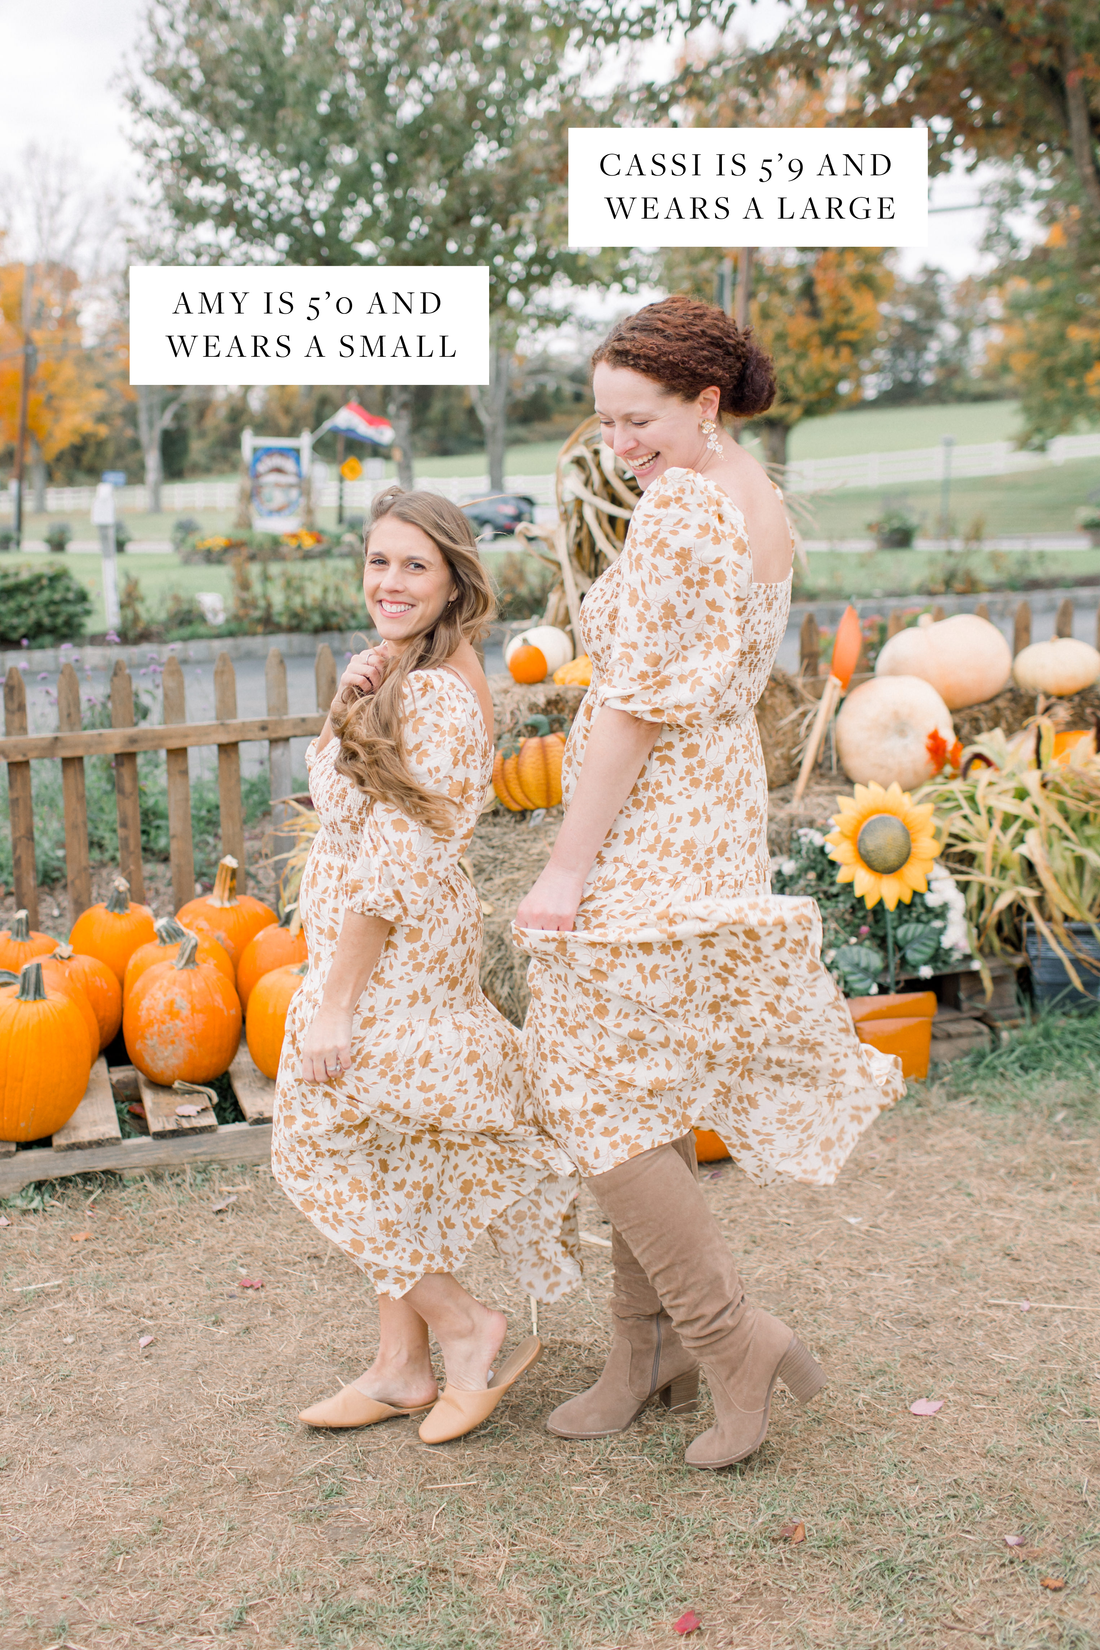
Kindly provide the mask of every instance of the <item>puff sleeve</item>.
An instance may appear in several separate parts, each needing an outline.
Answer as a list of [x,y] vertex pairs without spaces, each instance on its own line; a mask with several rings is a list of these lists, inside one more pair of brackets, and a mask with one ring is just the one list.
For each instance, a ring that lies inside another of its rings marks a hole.
[[365,801],[358,851],[348,871],[344,890],[346,907],[362,915],[374,915],[396,924],[417,920],[431,903],[437,884],[454,873],[469,832],[462,827],[471,812],[475,818],[483,803],[486,785],[484,734],[479,725],[477,709],[468,690],[445,671],[421,671],[411,676],[404,690],[404,740],[409,771],[424,788],[454,802],[454,829],[444,837],[389,804]]
[[741,614],[751,575],[751,561],[741,510],[693,471],[669,470],[645,493],[635,511],[623,560],[623,577],[610,661],[597,687],[598,705],[623,710],[641,719],[685,727],[705,723],[717,714],[730,687],[741,645]]

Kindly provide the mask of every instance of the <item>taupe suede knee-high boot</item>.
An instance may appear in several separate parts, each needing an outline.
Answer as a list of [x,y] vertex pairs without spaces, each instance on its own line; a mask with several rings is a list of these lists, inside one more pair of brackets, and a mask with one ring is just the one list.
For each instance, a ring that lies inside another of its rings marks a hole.
[[799,1402],[807,1402],[826,1384],[823,1372],[794,1332],[777,1318],[748,1304],[731,1253],[693,1175],[675,1150],[667,1146],[648,1151],[587,1183],[604,1212],[646,1272],[687,1351],[696,1357],[711,1387],[717,1424],[694,1441],[686,1454],[689,1465],[715,1469],[746,1458],[766,1437],[772,1390],[780,1378]]
[[[620,1232],[612,1226],[613,1291],[611,1304],[613,1331],[612,1346],[605,1366],[595,1385],[553,1410],[546,1423],[547,1430],[558,1437],[580,1439],[607,1436],[629,1427],[656,1394],[670,1411],[681,1413],[695,1408],[698,1390],[698,1368],[695,1358],[684,1348],[651,1283]],[[694,1137],[690,1134],[671,1148],[696,1177]]]

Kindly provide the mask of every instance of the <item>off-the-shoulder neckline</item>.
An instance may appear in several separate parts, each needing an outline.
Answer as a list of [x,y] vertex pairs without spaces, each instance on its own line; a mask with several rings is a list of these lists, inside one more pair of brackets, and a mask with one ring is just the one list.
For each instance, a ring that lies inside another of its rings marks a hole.
[[[747,523],[743,510],[719,484],[700,472],[688,466],[672,466],[662,474],[658,481],[674,476],[683,476],[712,489],[729,508],[737,514],[745,531],[745,542],[748,547]],[[783,580],[775,581],[763,581],[752,578],[750,582],[750,588],[770,589],[779,589],[793,581],[793,563],[791,570]],[[784,503],[782,490],[768,478],[780,499]],[[751,548],[748,552],[751,568]]]

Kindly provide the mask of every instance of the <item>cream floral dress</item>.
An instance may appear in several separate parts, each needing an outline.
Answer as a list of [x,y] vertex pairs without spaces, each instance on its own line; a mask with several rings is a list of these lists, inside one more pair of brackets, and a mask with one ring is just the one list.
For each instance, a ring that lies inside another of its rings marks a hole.
[[652,755],[594,861],[572,933],[515,930],[518,945],[532,956],[524,1055],[541,1123],[588,1177],[700,1127],[716,1130],[742,1168],[761,1185],[784,1175],[817,1185],[831,1185],[861,1132],[904,1092],[899,1061],[858,1042],[844,998],[820,960],[822,922],[814,900],[769,894],[766,775],[753,710],[766,684],[788,618],[791,582],[754,584],[743,514],[726,493],[693,471],[675,467],[650,486],[636,506],[624,552],[588,592],[582,611],[585,646],[593,661],[593,679],[569,737],[562,778],[568,806],[597,712],[607,705],[662,724]]
[[[311,791],[321,823],[301,883],[300,907],[309,950],[309,971],[292,1001],[278,1080],[272,1150],[273,1171],[294,1203],[367,1274],[379,1293],[398,1298],[427,1273],[456,1270],[486,1228],[519,1286],[547,1302],[571,1289],[580,1276],[574,1202],[579,1187],[568,1156],[533,1124],[518,1032],[487,1000],[478,986],[482,931],[479,899],[459,867],[491,778],[492,748],[475,694],[448,670],[415,671],[405,688],[405,742],[409,769],[425,788],[449,796],[456,805],[454,835],[441,839],[391,806],[374,804],[334,767],[338,740],[307,753]],[[301,1041],[316,1011],[347,911],[379,916],[395,924],[354,1014],[352,1068],[332,1083],[306,1083],[301,1076]]]

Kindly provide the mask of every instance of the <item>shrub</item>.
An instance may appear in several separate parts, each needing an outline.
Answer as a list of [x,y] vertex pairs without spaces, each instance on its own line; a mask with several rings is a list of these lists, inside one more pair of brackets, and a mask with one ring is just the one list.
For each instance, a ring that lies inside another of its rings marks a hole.
[[12,550],[16,542],[14,530],[10,529],[2,529],[0,532],[0,552],[8,552]]
[[51,524],[43,537],[51,552],[62,553],[66,551],[67,547],[73,536],[71,525],[66,522],[56,522]]
[[115,543],[116,553],[124,553],[133,536],[128,526],[122,521],[117,521],[115,527]]
[[89,592],[66,568],[57,566],[39,569],[18,566],[0,572],[0,641],[11,645],[25,639],[31,644],[49,645],[83,639],[92,604]]
[[197,537],[201,532],[201,524],[195,516],[185,515],[177,518],[171,530],[170,537],[173,550],[178,554],[186,542],[193,537]]
[[551,589],[556,581],[555,571],[535,555],[509,552],[503,556],[495,582],[499,617],[504,620],[528,620],[542,613],[546,606]]

